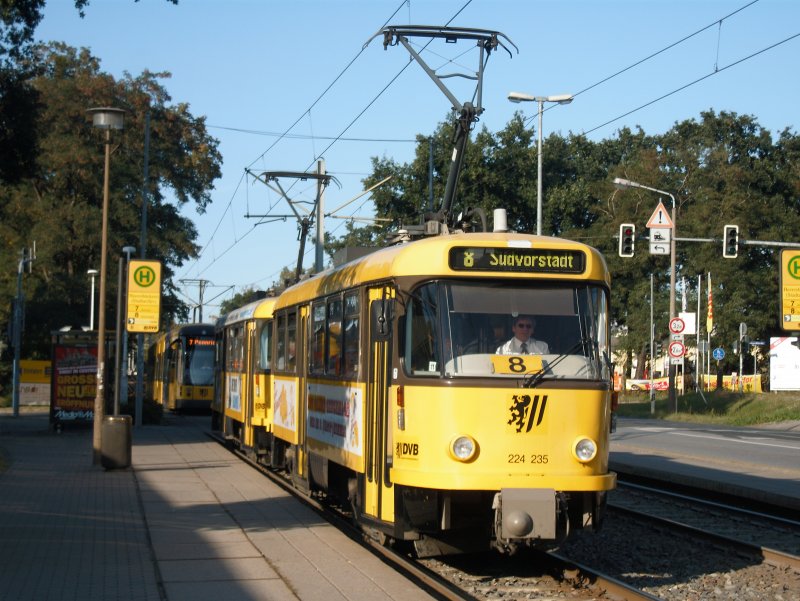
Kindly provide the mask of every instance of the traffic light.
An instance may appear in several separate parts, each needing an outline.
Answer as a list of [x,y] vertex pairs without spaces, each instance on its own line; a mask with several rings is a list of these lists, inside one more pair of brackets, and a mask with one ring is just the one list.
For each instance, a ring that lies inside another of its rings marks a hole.
[[737,225],[724,225],[723,244],[723,258],[736,258],[738,255],[738,246],[739,242],[738,237],[739,237],[738,232],[739,229]]
[[634,224],[628,224],[624,223],[620,225],[619,234],[619,257],[633,257],[634,255],[635,232],[636,228]]

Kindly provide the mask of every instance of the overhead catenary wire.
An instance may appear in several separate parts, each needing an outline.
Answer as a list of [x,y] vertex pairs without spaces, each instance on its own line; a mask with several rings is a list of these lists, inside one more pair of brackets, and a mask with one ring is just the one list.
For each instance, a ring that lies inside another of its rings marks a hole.
[[799,32],[771,45],[720,68],[716,66],[713,71],[656,98],[624,113],[588,130],[582,132],[584,135],[595,131],[644,108],[675,94],[739,64],[755,57],[792,40],[800,36]]
[[[308,111],[319,102],[342,75],[341,73],[298,119],[283,134],[254,132],[240,131],[262,135],[280,136],[254,162],[264,157],[282,138],[312,138],[332,141],[322,152],[316,154],[320,157],[336,143],[344,141],[369,142],[374,140],[360,138],[346,138],[344,135],[360,117],[391,85],[399,75],[395,76],[361,112],[336,136],[310,136],[290,132],[306,115]],[[583,134],[588,134],[660,101],[708,78],[712,75],[729,69],[794,39],[800,35],[796,34],[722,67],[715,63],[714,71],[694,80],[624,113],[590,129],[584,130]],[[646,62],[651,59],[687,41],[712,27],[721,27],[722,22],[760,1],[754,0],[748,3],[690,34],[590,85],[577,92],[575,96],[583,94]],[[399,142],[411,143],[411,140],[375,139],[374,141],[386,143]],[[227,252],[250,233],[250,231],[231,245]],[[363,51],[363,48],[345,68],[349,68]],[[462,7],[456,15],[470,4],[471,0]],[[392,17],[403,7],[404,2],[393,14]],[[217,233],[217,227],[211,237]],[[344,224],[339,224],[335,231]]]
[[[325,89],[311,104],[267,149],[251,162],[248,168],[266,156],[283,138],[288,136],[291,131],[330,90],[366,49],[365,45],[360,50]],[[323,156],[333,145],[342,140],[344,135],[385,92],[399,77],[411,63],[407,62],[400,70],[378,93],[342,130],[339,135],[334,136],[322,152],[316,154],[315,159],[310,162],[306,169],[311,168],[317,159]],[[235,241],[199,273],[203,273],[212,265],[252,232],[263,220],[254,224],[249,231]],[[462,12],[471,4],[473,0],[469,0],[445,23],[446,27]],[[386,26],[408,0],[404,0],[401,4],[384,23],[381,28]],[[219,228],[218,224],[209,240],[204,247],[208,246]],[[200,254],[193,264],[196,265],[200,258]],[[233,200],[233,196],[229,202],[229,207]],[[427,48],[430,42],[422,48]]]
[[[721,27],[723,22],[740,12],[759,2],[761,0],[752,0],[752,1],[716,20],[652,53],[582,89],[573,94],[573,99],[615,78],[684,43],[715,26]],[[544,107],[543,112],[553,109],[560,105],[555,104]],[[530,116],[524,120],[525,125],[530,121],[536,117]],[[593,131],[598,128],[595,128],[588,131]]]
[[[227,212],[230,208],[243,179],[245,179],[247,170],[260,160],[278,144],[284,137],[288,136],[291,131],[333,87],[349,69],[366,49],[362,47],[356,54],[323,91],[298,117],[284,132],[277,137],[270,146],[248,165],[240,180],[234,193],[229,200],[224,212],[211,235],[190,267],[189,270],[196,265],[202,257],[206,248],[211,244]],[[220,256],[216,258],[199,273],[203,273],[220,258],[251,233],[261,222],[257,222],[242,237],[235,240]],[[394,17],[409,0],[403,0],[388,19],[384,23],[383,27]],[[334,141],[339,140],[340,134]]]

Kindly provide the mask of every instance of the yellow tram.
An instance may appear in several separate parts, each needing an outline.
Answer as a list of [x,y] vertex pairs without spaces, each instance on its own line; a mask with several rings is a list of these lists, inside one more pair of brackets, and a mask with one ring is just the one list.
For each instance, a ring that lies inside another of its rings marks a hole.
[[[349,504],[365,530],[384,540],[412,541],[420,556],[496,547],[507,552],[521,546],[550,547],[583,528],[600,528],[608,491],[615,487],[616,476],[608,470],[609,435],[612,429],[613,388],[609,346],[609,273],[601,253],[586,245],[562,239],[510,233],[464,233],[429,238],[386,248],[291,286],[271,304],[274,334],[271,362],[271,410],[262,419],[272,427],[248,426],[247,414],[224,413],[246,427],[263,429],[261,438],[245,433],[238,437],[253,444],[266,463],[288,468],[295,485],[309,492],[324,492]],[[543,344],[522,354],[498,354],[520,316],[526,316]],[[252,360],[244,363],[241,386],[262,390]]]
[[173,411],[189,410],[194,411],[209,410],[214,393],[215,359],[215,346],[214,327],[210,324],[179,324],[158,335],[148,350],[149,398],[166,409]]
[[273,326],[272,321],[272,309],[276,302],[276,298],[265,298],[251,303],[235,310],[219,319],[216,323],[218,376],[215,399],[212,405],[212,429],[221,431],[226,438],[242,449],[265,454],[271,443],[272,421],[272,388],[270,374]]

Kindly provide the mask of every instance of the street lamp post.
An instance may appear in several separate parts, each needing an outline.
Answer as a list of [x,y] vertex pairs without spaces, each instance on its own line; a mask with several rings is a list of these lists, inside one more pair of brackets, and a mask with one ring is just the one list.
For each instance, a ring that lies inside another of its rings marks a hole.
[[537,174],[537,211],[536,234],[541,236],[542,232],[542,181],[543,159],[542,151],[543,137],[542,133],[543,111],[543,106],[545,102],[561,104],[568,104],[572,102],[574,96],[570,94],[557,95],[551,96],[534,96],[517,92],[511,92],[508,96],[509,101],[517,103],[529,101],[534,101],[538,103],[538,129]]
[[[122,339],[122,350],[119,356],[120,360],[118,372],[119,378],[117,385],[117,403],[115,407],[115,415],[119,415],[119,407],[123,402],[124,397],[127,405],[128,377],[127,363],[128,347],[128,338],[127,325],[124,318],[127,314],[127,292],[129,267],[131,255],[136,252],[136,248],[132,246],[125,246],[122,250],[126,257],[124,273],[122,288],[124,292],[121,296],[120,305],[118,309],[122,317],[118,321],[118,327],[121,333]],[[126,395],[123,397],[123,389]]]
[[88,269],[87,274],[91,278],[90,299],[90,315],[89,330],[92,331],[94,330],[95,290],[95,279],[99,272],[95,269]]
[[101,245],[101,258],[98,315],[98,329],[96,391],[93,420],[93,464],[99,464],[101,459],[101,448],[102,426],[105,410],[105,392],[104,379],[105,365],[106,301],[107,249],[108,231],[109,193],[110,160],[111,152],[111,129],[122,129],[124,110],[108,107],[92,108],[87,111],[92,115],[93,126],[105,130],[105,153]]
[[[627,189],[636,188],[645,190],[659,194],[669,196],[672,204],[671,208],[672,230],[670,245],[670,279],[669,302],[669,314],[671,319],[677,316],[675,305],[676,273],[676,238],[677,234],[676,213],[676,201],[674,195],[668,192],[650,187],[636,182],[621,178],[614,178],[613,185],[619,189]],[[675,369],[670,361],[669,376],[669,400],[672,407],[677,411],[674,379],[675,381]]]

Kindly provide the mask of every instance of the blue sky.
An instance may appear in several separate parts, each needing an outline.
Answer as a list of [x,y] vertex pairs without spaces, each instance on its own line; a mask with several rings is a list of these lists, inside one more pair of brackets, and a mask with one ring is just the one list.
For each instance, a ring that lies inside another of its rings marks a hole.
[[[210,134],[219,140],[224,161],[222,177],[216,181],[212,204],[203,216],[188,207],[184,214],[197,223],[202,256],[178,269],[178,279],[206,280],[204,317],[216,315],[219,301],[247,287],[266,288],[277,279],[282,266],[295,266],[298,248],[296,219],[261,223],[244,215],[287,215],[292,212],[279,195],[244,175],[246,170],[312,171],[320,154],[342,187],[331,185],[326,192],[325,211],[335,210],[360,193],[374,156],[387,156],[404,163],[412,158],[416,134],[427,135],[449,116],[450,102],[402,46],[383,48],[381,37],[362,47],[384,24],[445,25],[501,31],[520,50],[511,56],[501,49],[491,55],[484,74],[483,113],[477,126],[501,130],[517,109],[535,122],[536,103],[512,104],[506,98],[511,90],[539,96],[576,93],[574,102],[545,111],[542,132],[583,133],[596,140],[613,137],[619,128],[640,126],[649,134],[663,133],[676,122],[696,118],[707,109],[753,115],[772,134],[798,128],[800,36],[800,2],[793,0],[411,0],[183,0],[176,6],[162,0],[93,0],[81,20],[71,0],[49,0],[36,38],[89,48],[110,74],[169,71],[172,77],[162,81],[175,103],[186,102],[195,116],[205,116]],[[433,45],[421,56],[444,73],[477,71],[477,53],[468,41]],[[444,80],[460,103],[472,99],[474,84],[460,78]],[[373,216],[368,195],[342,209],[338,214]],[[296,200],[314,201],[312,182],[293,185],[289,195]],[[183,300],[190,304],[199,300],[197,283],[182,287]],[[325,219],[326,231],[343,233],[344,219]],[[307,245],[304,267],[314,263],[313,245]],[[278,138],[293,125],[289,136]]]

